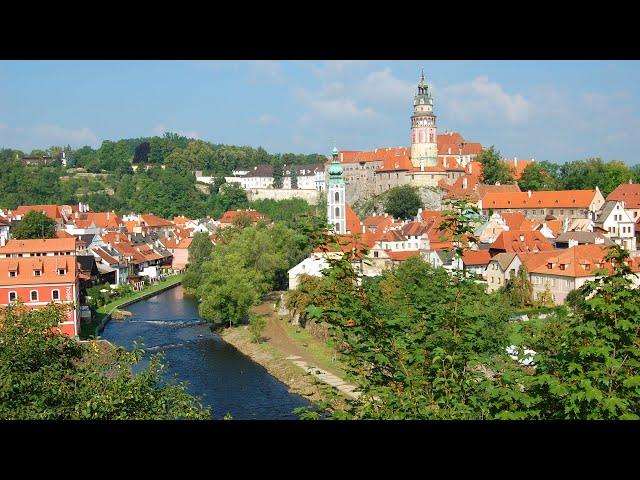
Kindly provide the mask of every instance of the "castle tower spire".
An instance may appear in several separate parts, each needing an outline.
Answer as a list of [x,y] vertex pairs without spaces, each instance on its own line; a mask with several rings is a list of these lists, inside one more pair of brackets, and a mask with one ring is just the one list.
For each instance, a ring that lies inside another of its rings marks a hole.
[[327,183],[327,218],[329,226],[335,233],[342,234],[346,233],[346,187],[344,179],[342,177],[343,169],[340,160],[338,159],[339,153],[338,149],[334,147],[332,153],[333,158],[327,172],[329,176]]
[[429,87],[425,79],[424,70],[422,70],[416,93],[414,97],[414,114],[411,116],[412,126],[411,125],[412,135],[411,160],[414,167],[419,167],[422,171],[426,167],[437,166],[437,141],[436,116],[433,112],[433,100],[429,91]]

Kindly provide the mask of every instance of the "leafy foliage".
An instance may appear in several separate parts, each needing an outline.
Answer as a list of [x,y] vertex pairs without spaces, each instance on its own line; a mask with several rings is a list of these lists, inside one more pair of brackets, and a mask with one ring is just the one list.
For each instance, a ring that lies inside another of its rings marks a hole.
[[16,239],[38,239],[55,238],[56,225],[54,220],[41,212],[33,210],[28,212],[16,226],[12,230],[12,237]]
[[500,152],[493,146],[483,150],[484,151],[475,159],[482,164],[482,169],[481,182],[483,183],[492,185],[499,181],[502,184],[513,183],[513,173],[505,162],[503,162]]
[[206,419],[211,417],[209,409],[202,406],[199,400],[189,395],[183,384],[167,384],[162,378],[163,367],[160,356],[150,358],[148,366],[137,373],[132,373],[142,356],[142,350],[127,352],[120,348],[100,348],[98,343],[81,343],[57,333],[56,324],[67,314],[62,306],[50,305],[37,310],[29,310],[18,304],[4,309],[0,326],[0,419],[69,420],[165,419]]
[[420,208],[424,206],[417,188],[409,185],[404,185],[389,189],[385,198],[384,208],[385,212],[396,218],[405,219],[409,219],[416,216]]

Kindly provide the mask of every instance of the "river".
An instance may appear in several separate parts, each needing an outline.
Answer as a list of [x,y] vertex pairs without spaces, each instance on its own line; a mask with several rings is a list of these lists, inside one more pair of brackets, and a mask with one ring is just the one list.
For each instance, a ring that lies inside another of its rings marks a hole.
[[147,355],[158,352],[164,352],[164,362],[168,367],[165,375],[167,379],[176,378],[187,383],[189,392],[201,397],[204,403],[211,406],[214,418],[219,419],[228,413],[235,419],[298,419],[292,412],[294,408],[308,405],[308,401],[299,396],[289,393],[286,385],[272,376],[263,368],[212,332],[205,322],[199,317],[197,300],[185,295],[181,285],[126,307],[133,315],[123,320],[111,320],[105,327],[101,337],[129,350],[135,340],[143,344]]

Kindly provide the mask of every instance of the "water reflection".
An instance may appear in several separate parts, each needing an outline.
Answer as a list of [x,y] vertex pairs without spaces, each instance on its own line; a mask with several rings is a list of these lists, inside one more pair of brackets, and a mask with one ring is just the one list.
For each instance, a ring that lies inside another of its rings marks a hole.
[[113,320],[106,325],[101,337],[130,350],[135,340],[144,344],[145,351],[150,355],[159,352],[164,353],[167,366],[166,379],[174,377],[187,382],[189,391],[201,397],[205,403],[211,405],[215,418],[221,418],[228,412],[235,419],[296,419],[292,409],[308,404],[307,400],[289,393],[286,386],[268,373],[265,369],[222,340],[218,335],[213,334],[206,323],[198,316],[196,300],[185,295],[180,286],[125,308],[134,315],[120,321]]

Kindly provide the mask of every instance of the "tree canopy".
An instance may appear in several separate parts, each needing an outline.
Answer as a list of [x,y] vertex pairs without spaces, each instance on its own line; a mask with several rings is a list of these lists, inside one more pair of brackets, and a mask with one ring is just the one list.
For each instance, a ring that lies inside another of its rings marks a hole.
[[415,217],[420,209],[423,205],[420,195],[417,188],[409,185],[402,185],[402,186],[391,188],[386,194],[384,202],[384,208],[385,212],[397,218],[404,219],[409,219]]
[[502,184],[513,183],[513,173],[508,166],[502,159],[500,152],[493,146],[483,150],[482,153],[475,159],[482,164],[482,169],[481,182],[487,184],[493,185],[499,182]]
[[34,210],[28,212],[16,226],[11,231],[12,237],[16,239],[39,239],[56,238],[56,225],[54,220],[41,212]]

